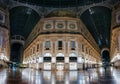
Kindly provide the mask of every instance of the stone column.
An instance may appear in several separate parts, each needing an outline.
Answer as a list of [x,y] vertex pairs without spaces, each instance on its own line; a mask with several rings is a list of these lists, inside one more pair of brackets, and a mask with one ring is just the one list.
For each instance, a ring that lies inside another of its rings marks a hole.
[[[51,43],[52,47],[51,45],[52,49],[51,47],[52,51],[52,71],[55,71],[56,67],[56,63],[55,65],[56,59],[55,52],[56,48],[55,43],[55,39],[52,39],[52,45]],[[53,61],[53,59],[54,59],[54,60]]]
[[65,61],[67,60],[66,59],[68,59],[67,62],[66,61],[65,64],[64,67],[65,65],[65,70],[68,71],[69,69],[69,60],[68,51],[69,53],[68,48],[68,40],[65,41]]

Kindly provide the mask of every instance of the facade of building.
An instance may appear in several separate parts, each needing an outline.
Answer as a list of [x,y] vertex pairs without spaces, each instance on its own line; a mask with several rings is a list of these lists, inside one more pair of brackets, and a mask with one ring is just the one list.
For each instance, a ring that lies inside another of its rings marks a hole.
[[112,20],[111,24],[112,22],[111,29],[111,48],[109,49],[111,49],[110,53],[111,53],[110,57],[111,55],[111,62],[115,65],[113,66],[120,67],[120,4],[119,3],[116,5],[115,6],[113,9],[112,14]]
[[10,53],[10,48],[9,35],[9,12],[7,8],[5,9],[4,10],[1,6],[0,8],[0,66],[2,66],[7,67],[8,65],[7,66],[6,61],[9,61]]
[[68,17],[52,17],[48,18],[44,18],[39,21],[32,31],[28,37],[28,38],[25,43],[23,59],[23,64],[27,65],[28,67],[33,68],[45,70],[75,70],[88,68],[97,67],[97,66],[101,61],[100,52],[99,48],[96,43],[92,36],[87,29],[80,19],[76,18]]
[[[104,2],[82,6],[80,4],[77,6],[71,6],[72,4],[71,3],[68,7],[63,5],[63,9],[60,3],[58,8],[57,6],[49,6],[53,3],[50,2],[48,6],[44,3],[41,5],[36,5],[30,4],[26,2],[26,3],[17,0],[10,0],[10,3],[3,0],[1,1],[0,2],[1,6],[0,7],[0,64],[7,66],[5,62],[10,60],[19,64],[23,60],[23,64],[29,67],[34,68],[46,70],[71,70],[84,69],[89,67],[96,67],[101,61],[101,57],[103,62],[103,60],[104,60],[102,55],[104,50],[108,51],[108,53],[110,53],[111,62],[116,66],[120,66],[120,4],[118,0],[114,2],[109,0]],[[110,25],[112,25],[111,26],[110,35],[109,34],[109,29],[108,25]],[[34,22],[38,22],[38,24],[34,27],[35,23]],[[19,49],[16,49],[17,44],[18,46],[19,44]],[[9,20],[9,16],[10,17],[11,25],[9,21]],[[111,23],[107,23],[106,22],[111,21]],[[10,53],[12,53],[11,58],[10,57]],[[24,48],[24,55],[23,52],[23,46]],[[47,6],[43,7],[43,4]],[[37,19],[40,19],[39,23]],[[11,26],[11,31],[9,26],[9,25]],[[14,45],[15,49],[11,48],[13,47]],[[15,56],[14,53],[18,53]],[[99,9],[101,11],[96,11]],[[106,14],[103,13],[104,10]],[[34,25],[29,24],[31,23],[34,24]],[[6,7],[2,6],[6,5]],[[106,18],[106,17],[110,17],[110,18]],[[106,59],[108,59],[107,57],[106,55]],[[32,3],[34,2],[29,1]],[[95,3],[94,0],[93,3]],[[111,13],[112,11],[112,17]],[[10,52],[10,46],[11,50]],[[30,30],[33,29],[32,31]],[[9,15],[10,12],[10,16]],[[110,40],[109,39],[110,36]]]

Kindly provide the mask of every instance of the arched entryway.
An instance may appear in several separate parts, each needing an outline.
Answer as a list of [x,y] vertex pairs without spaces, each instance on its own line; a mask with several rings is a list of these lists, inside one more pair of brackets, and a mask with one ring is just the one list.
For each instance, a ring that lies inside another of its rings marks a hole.
[[10,60],[17,63],[21,63],[22,61],[23,56],[22,58],[23,52],[23,45],[19,43],[13,43],[11,46],[11,53]]
[[64,70],[65,66],[64,68],[64,54],[62,53],[58,53],[56,56],[56,70]]
[[109,66],[110,64],[110,56],[109,51],[105,49],[106,50],[104,50],[101,52],[102,56],[102,62],[103,66]]
[[10,61],[14,62],[14,64],[10,65],[11,68],[15,68],[20,66],[20,65],[23,60],[23,44],[19,43],[15,42],[17,43],[12,43],[11,46]]
[[70,53],[69,56],[69,69],[72,70],[77,70],[77,57],[76,53]]
[[43,68],[45,70],[51,70],[52,65],[51,61],[52,59],[52,54],[50,53],[45,53],[43,59],[44,63]]

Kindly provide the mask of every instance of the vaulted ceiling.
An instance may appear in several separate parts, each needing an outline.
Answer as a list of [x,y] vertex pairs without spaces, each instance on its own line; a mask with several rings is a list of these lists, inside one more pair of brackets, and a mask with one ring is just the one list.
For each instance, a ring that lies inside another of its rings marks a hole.
[[[96,42],[100,48],[107,47],[109,48],[110,44],[110,37],[111,15],[111,9],[104,6],[94,6],[90,7],[84,12],[80,15],[79,16],[80,20],[81,18],[83,22],[86,26],[90,32],[93,36]],[[24,6],[19,6],[12,8],[10,11],[10,22],[11,36],[16,35],[22,35],[26,39],[31,31],[34,27],[37,22],[38,22],[41,17],[38,13],[33,10],[32,8]],[[118,3],[116,2],[120,0],[14,0],[12,1],[17,1],[24,4],[36,5],[42,7],[40,6],[44,7],[61,8],[74,7],[81,6],[85,6],[98,3],[105,1],[107,1],[113,4]]]
[[107,47],[109,48],[110,44],[110,34],[111,20],[111,13],[112,13],[111,9],[108,8],[103,6],[95,6],[93,7],[92,7],[86,10],[80,17],[90,32],[94,38],[100,48]]
[[20,2],[29,4],[34,5],[42,6],[49,7],[74,7],[78,5],[79,6],[87,5],[95,3],[100,3],[98,2],[107,1],[105,0],[16,0],[14,1],[19,1]]
[[10,22],[11,36],[17,35],[21,35],[22,36],[26,39],[31,31],[39,20],[40,19],[40,15],[39,17],[38,13],[36,13],[33,9],[23,6],[17,6],[19,7],[12,8],[10,11]]

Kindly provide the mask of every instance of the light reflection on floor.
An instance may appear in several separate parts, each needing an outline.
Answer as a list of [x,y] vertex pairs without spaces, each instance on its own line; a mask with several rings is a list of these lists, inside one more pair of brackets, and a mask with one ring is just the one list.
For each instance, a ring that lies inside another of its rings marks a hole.
[[0,72],[0,84],[120,84],[120,71],[118,68],[117,70],[112,68],[109,68],[105,74],[105,72],[103,68],[98,68],[100,69],[90,69],[86,71],[58,71],[54,72],[50,71],[43,71],[32,69],[19,69],[15,70],[1,69]]

